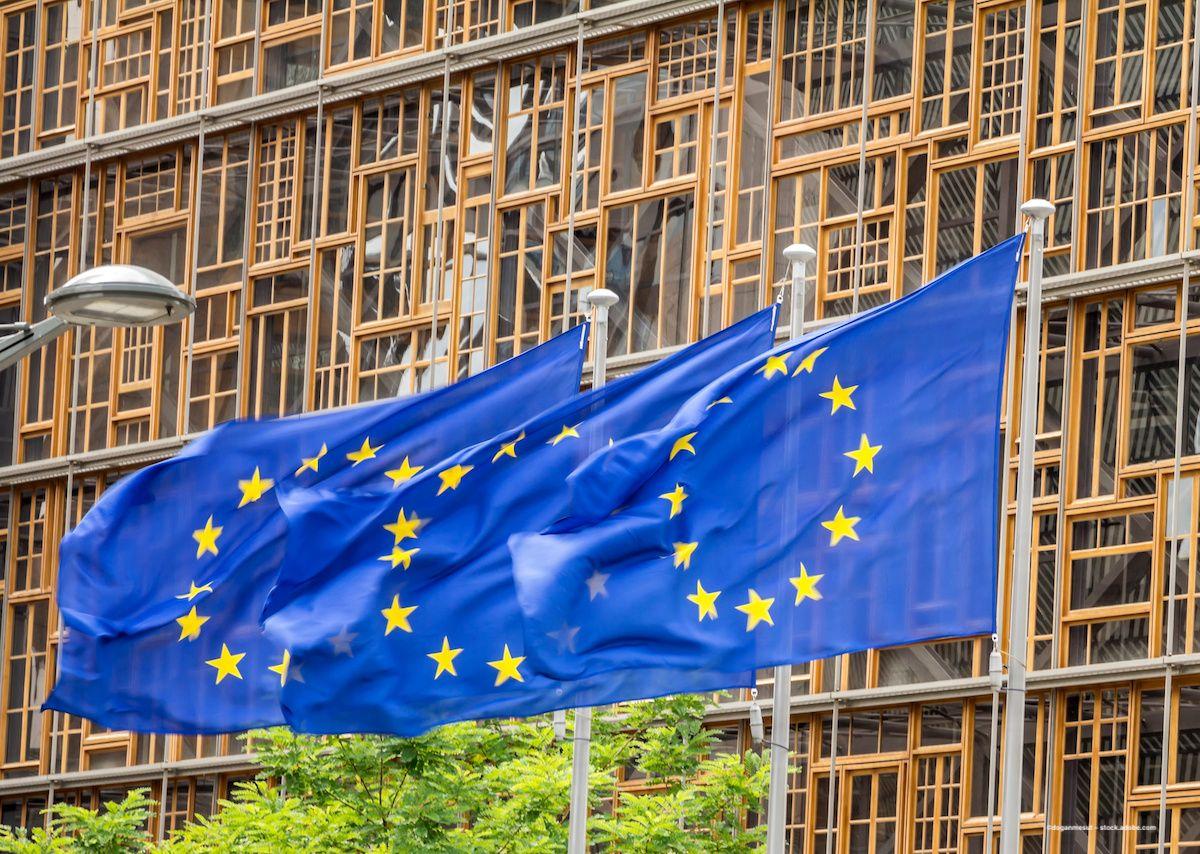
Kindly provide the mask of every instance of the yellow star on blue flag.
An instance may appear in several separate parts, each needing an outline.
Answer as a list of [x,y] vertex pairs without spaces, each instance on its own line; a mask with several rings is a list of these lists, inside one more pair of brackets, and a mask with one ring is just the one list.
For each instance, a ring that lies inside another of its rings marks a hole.
[[[564,477],[572,497],[570,512],[507,540],[525,629],[524,666],[551,679],[581,679],[638,669],[758,669],[940,638],[986,635],[995,630],[1001,449],[999,428],[1008,331],[1023,239],[1016,236],[908,295],[738,363],[677,407],[663,426],[649,427],[595,452]],[[561,625],[579,626],[571,648],[555,643],[549,634]],[[592,578],[605,574],[604,596],[594,595]],[[699,453],[681,447],[681,436]]]
[[[464,448],[514,434],[527,419],[577,394],[585,351],[585,329],[576,328],[497,367],[431,392],[303,416],[224,423],[185,446],[175,457],[134,472],[106,492],[62,543],[59,588],[64,624],[60,674],[46,707],[82,716],[114,729],[186,734],[231,732],[287,724],[281,692],[310,685],[293,649],[266,636],[260,622],[274,589],[286,594],[289,585],[305,586],[311,568],[308,532],[288,529],[287,507],[341,491],[402,495],[416,477],[448,469],[442,462]],[[414,574],[425,556],[426,510],[409,513],[393,537],[380,520],[360,542],[374,552],[374,562],[395,580]],[[423,611],[400,613],[425,601],[404,595],[394,616],[389,644],[394,647],[422,624]],[[373,634],[383,637],[390,594],[374,606]],[[407,650],[409,664],[428,664],[433,644]],[[472,492],[473,473],[443,496]],[[358,639],[339,660],[353,660],[368,632],[360,630]]]

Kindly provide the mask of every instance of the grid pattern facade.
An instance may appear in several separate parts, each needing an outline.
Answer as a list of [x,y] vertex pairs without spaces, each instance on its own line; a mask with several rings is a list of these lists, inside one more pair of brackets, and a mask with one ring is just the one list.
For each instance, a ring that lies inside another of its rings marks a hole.
[[[1010,388],[1007,413],[1029,392],[1040,402],[1036,436],[1007,435],[1005,535],[1011,538],[1018,440],[1036,443],[1034,552],[1001,567],[1031,574],[1023,811],[1025,851],[1157,851],[1159,831],[1104,831],[1108,825],[1160,826],[1167,851],[1194,850],[1200,834],[1200,282],[1193,268],[1198,237],[1197,4],[1188,0],[723,0],[693,4],[560,0],[0,0],[0,322],[41,320],[43,296],[88,265],[120,261],[154,268],[197,297],[196,315],[177,327],[74,331],[0,377],[0,822],[38,823],[49,799],[96,805],[139,783],[163,795],[162,831],[208,811],[251,766],[234,737],[140,737],[38,709],[53,682],[59,628],[54,599],[58,541],[112,482],[228,418],[299,413],[426,390],[472,374],[541,342],[580,317],[580,294],[601,285],[619,293],[608,340],[614,370],[626,370],[735,321],[778,297],[789,279],[781,249],[797,240],[815,246],[804,321],[815,325],[890,301],[1017,230],[1021,200],[1040,195],[1057,204],[1047,232],[1047,298],[1039,342],[1024,342],[1015,323],[1013,356],[1036,343],[1042,356],[1040,389]],[[795,668],[794,763],[787,829],[793,852],[988,852],[990,731],[1001,713],[986,680],[991,638],[966,638],[901,649],[866,651]],[[742,696],[713,709],[727,749],[747,743]],[[997,613],[1008,624],[1003,577]]]

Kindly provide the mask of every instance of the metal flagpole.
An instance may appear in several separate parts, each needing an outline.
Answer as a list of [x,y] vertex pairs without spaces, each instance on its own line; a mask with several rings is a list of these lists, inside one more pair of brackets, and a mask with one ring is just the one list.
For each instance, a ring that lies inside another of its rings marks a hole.
[[[771,734],[770,739],[770,772],[767,817],[767,854],[783,854],[785,850],[791,705],[790,690],[792,667],[788,664],[774,668],[774,675]],[[796,339],[802,336],[805,298],[805,282],[808,263],[816,257],[815,249],[806,244],[792,244],[783,250],[784,257],[790,262],[792,274],[790,297],[791,338]]]
[[[572,772],[570,796],[570,811],[568,845],[568,854],[584,854],[587,850],[587,826],[592,712],[591,708],[577,708],[575,715],[575,728],[573,736]],[[608,341],[608,313],[610,308],[618,302],[619,296],[609,289],[599,288],[589,292],[586,298],[595,310],[592,385],[593,389],[603,387],[605,382]]]
[[1001,799],[1001,853],[1018,854],[1020,847],[1020,804],[1024,739],[1024,713],[1028,624],[1034,461],[1034,438],[1038,405],[1039,346],[1041,323],[1041,286],[1046,219],[1054,212],[1054,205],[1046,200],[1032,199],[1021,206],[1021,212],[1031,219],[1029,280],[1027,293],[1021,395],[1017,495],[1013,553],[1011,563],[1008,668],[1005,709]]

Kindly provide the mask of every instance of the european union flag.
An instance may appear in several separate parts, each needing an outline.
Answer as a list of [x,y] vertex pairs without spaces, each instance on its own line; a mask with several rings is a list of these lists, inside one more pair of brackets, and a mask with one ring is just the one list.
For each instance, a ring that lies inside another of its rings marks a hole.
[[[512,538],[514,573],[526,625],[527,667],[554,679],[585,679],[635,668],[764,668],[866,649],[993,631],[995,612],[1002,377],[1011,306],[1023,238],[1018,236],[963,264],[918,292],[799,342],[791,342],[732,370],[687,401],[663,427],[646,430],[587,460],[568,477],[572,510],[549,529]],[[547,642],[545,633],[565,624],[577,627],[571,649]],[[591,596],[588,580],[600,571],[607,577],[606,598]]]
[[[265,599],[285,558],[287,527],[276,496],[290,484],[330,479],[342,484],[379,484],[385,490],[451,453],[503,431],[578,393],[587,327],[580,327],[479,375],[426,394],[331,412],[262,422],[233,422],[217,427],[171,459],[135,473],[108,491],[61,544],[60,603],[67,631],[59,680],[45,707],[81,715],[113,728],[176,733],[216,733],[284,723],[279,701],[282,682],[304,679],[285,649],[265,639],[259,623]],[[304,562],[303,552],[289,559]]]
[[[682,403],[733,365],[768,349],[773,341],[775,310],[769,309],[637,373],[559,405],[529,421],[423,471],[395,490],[319,487],[285,492],[280,499],[289,520],[290,541],[303,549],[313,568],[266,622],[267,635],[290,650],[306,679],[284,685],[283,703],[288,722],[297,730],[326,733],[372,731],[411,735],[454,720],[531,715],[557,708],[687,691],[714,690],[753,682],[749,672],[644,670],[566,683],[540,677],[525,665],[523,629],[511,573],[508,539],[514,532],[542,529],[566,512],[565,476],[589,457],[628,434],[666,423]],[[574,628],[562,624],[546,630],[565,650],[575,647]],[[604,600],[606,575],[599,572],[586,581],[591,598]],[[280,575],[286,584],[290,563]]]

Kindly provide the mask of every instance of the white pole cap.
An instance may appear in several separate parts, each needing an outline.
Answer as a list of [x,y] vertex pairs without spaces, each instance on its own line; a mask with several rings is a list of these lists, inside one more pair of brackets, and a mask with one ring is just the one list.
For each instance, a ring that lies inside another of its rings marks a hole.
[[815,259],[816,255],[816,250],[808,244],[798,243],[790,245],[783,249],[783,254],[786,259],[793,264],[800,262],[808,263]]
[[1022,214],[1032,219],[1039,220],[1044,220],[1054,213],[1055,209],[1055,204],[1043,199],[1035,198],[1027,201],[1021,205],[1020,210]]
[[590,291],[586,298],[592,305],[601,308],[608,308],[616,304],[619,300],[619,296],[614,292],[606,288],[598,288]]

